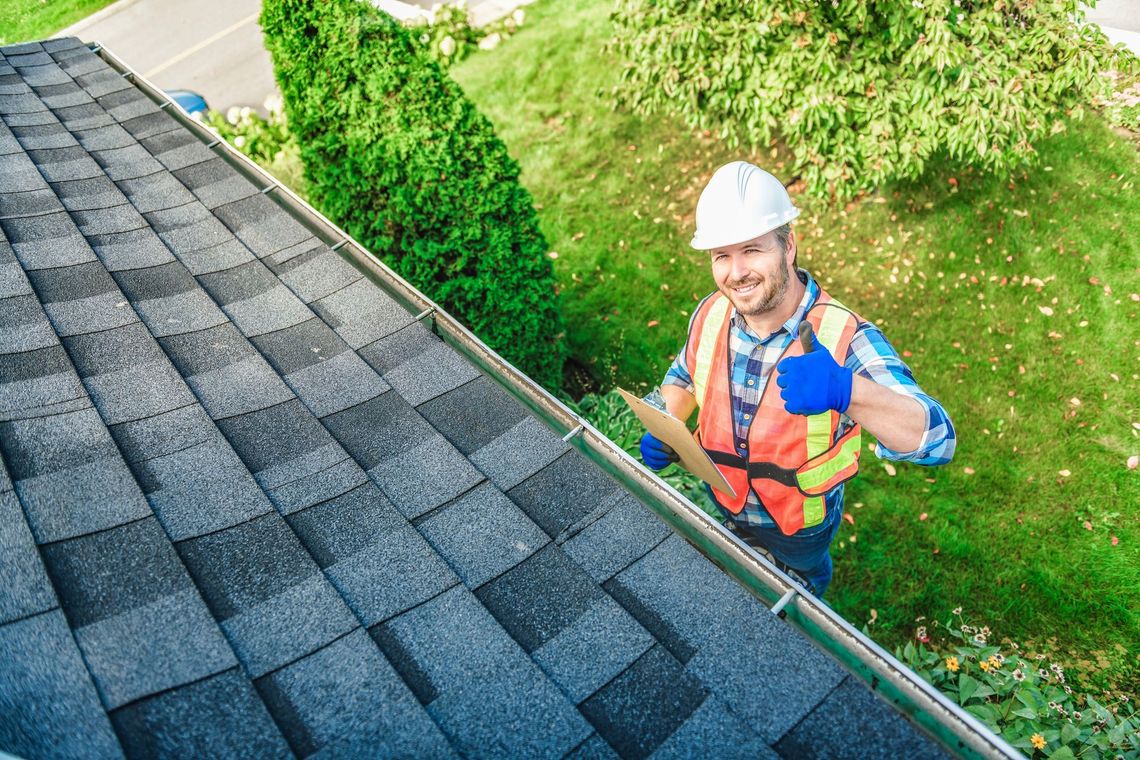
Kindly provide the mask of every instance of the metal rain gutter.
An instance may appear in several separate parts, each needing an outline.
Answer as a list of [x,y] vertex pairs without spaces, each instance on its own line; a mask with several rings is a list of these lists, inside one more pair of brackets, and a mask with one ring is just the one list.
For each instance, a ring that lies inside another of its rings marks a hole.
[[327,244],[344,255],[419,319],[431,319],[436,333],[492,377],[576,447],[618,479],[711,560],[775,612],[801,629],[805,636],[862,679],[905,716],[956,755],[969,758],[1024,758],[1022,754],[828,607],[598,431],[594,426],[496,353],[428,297],[418,291],[344,231],[181,108],[161,90],[96,41],[88,47],[166,111]]

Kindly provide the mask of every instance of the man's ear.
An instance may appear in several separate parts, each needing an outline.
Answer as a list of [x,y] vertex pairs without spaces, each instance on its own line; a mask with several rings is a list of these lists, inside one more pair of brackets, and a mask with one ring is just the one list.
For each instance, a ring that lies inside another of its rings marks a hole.
[[796,268],[798,256],[798,251],[796,237],[794,230],[790,230],[789,233],[786,255],[791,258],[789,262],[794,270]]

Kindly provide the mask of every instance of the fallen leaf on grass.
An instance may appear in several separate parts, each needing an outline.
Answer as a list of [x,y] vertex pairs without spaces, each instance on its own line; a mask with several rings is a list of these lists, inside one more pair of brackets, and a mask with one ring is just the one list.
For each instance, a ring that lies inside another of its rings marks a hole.
[[871,607],[870,612],[870,619],[868,620],[868,624],[874,624],[877,620],[877,610]]
[[1117,546],[1119,542],[1118,537],[1114,535],[1112,536],[1111,537],[1111,545],[1113,546]]
[[1053,309],[1048,306],[1039,306],[1038,308],[1041,313],[1046,316],[1053,316]]
[[969,467],[964,467],[963,470],[966,475],[971,475],[975,474],[975,470],[973,468]]
[[852,525],[854,525],[855,521],[852,515],[848,513],[845,513],[843,517],[846,521]]
[[1080,406],[1081,402],[1079,398],[1074,397],[1069,400],[1069,402],[1074,406]]
[[652,320],[647,323],[647,328],[651,328],[656,326],[660,323],[659,322],[658,320]]
[[892,477],[896,475],[896,468],[892,464],[888,463],[883,463],[884,470],[886,471],[888,475]]
[[1137,468],[1140,464],[1140,455],[1133,455],[1128,458],[1126,463],[1128,469],[1132,470]]
[[1083,522],[1083,526],[1086,530],[1091,531],[1093,530],[1093,526],[1092,526],[1091,522],[1087,520]]
[[1072,474],[1070,470],[1066,469],[1058,470],[1058,474],[1063,477],[1068,477]]
[[920,521],[924,521],[928,518],[928,514],[924,512],[920,514],[919,519]]

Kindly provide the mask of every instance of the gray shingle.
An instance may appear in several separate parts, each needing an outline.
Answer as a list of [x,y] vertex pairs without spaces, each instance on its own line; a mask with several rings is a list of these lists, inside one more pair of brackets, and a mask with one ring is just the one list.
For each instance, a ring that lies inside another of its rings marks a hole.
[[312,318],[312,312],[286,288],[272,274],[261,262],[255,260],[245,264],[210,274],[201,275],[199,280],[204,288],[222,307],[242,332],[250,337],[297,325]]
[[47,187],[46,181],[36,166],[22,152],[14,155],[6,156],[4,161],[0,162],[0,181],[7,192],[11,193],[42,189]]
[[634,497],[626,493],[600,517],[585,526],[562,545],[563,549],[599,583],[604,582],[643,556],[671,534],[670,529]]
[[218,207],[213,212],[258,258],[273,254],[311,238],[312,234],[267,196],[259,194]]
[[5,686],[0,693],[0,745],[7,751],[24,757],[93,758],[122,757],[119,746],[84,663],[62,613],[54,611],[0,627],[0,680]]
[[620,756],[595,732],[589,738],[565,756],[563,760],[619,760]]
[[414,321],[413,316],[366,279],[362,279],[311,304],[314,310],[353,348],[359,348],[394,332]]
[[316,416],[320,417],[339,412],[367,401],[389,390],[389,386],[362,360],[355,353],[347,351],[327,360],[293,372],[285,378],[290,387],[305,403]]
[[470,455],[469,459],[503,491],[514,487],[552,462],[569,450],[570,446],[535,418],[528,415],[511,428]]
[[843,758],[875,760],[892,760],[899,757],[912,758],[949,758],[948,754],[931,740],[916,731],[881,699],[875,697],[866,685],[848,675],[838,687],[801,722],[773,746],[781,757],[809,758]]
[[[462,385],[478,377],[479,373],[475,366],[441,341],[436,339],[424,346],[421,353],[385,373],[385,378],[411,405],[416,406]],[[402,336],[406,330],[396,334]]]
[[457,587],[371,631],[374,638],[455,747],[462,754],[489,757],[561,756],[585,740],[592,731],[586,721],[465,588]]
[[63,349],[53,340],[48,347],[11,354],[0,354],[0,420],[25,419],[90,406],[90,402]]
[[348,346],[321,320],[315,317],[300,324],[253,338],[252,342],[279,374],[286,375],[333,358],[348,350]]
[[680,760],[693,757],[695,750],[708,757],[760,760],[776,760],[779,756],[754,732],[733,711],[726,703],[714,694],[710,694],[682,725],[652,753],[654,760]]
[[87,390],[106,424],[113,425],[159,414],[191,404],[196,399],[144,326],[138,323],[121,328],[67,339],[65,345]]
[[0,578],[4,578],[4,593],[0,595],[0,625],[52,609],[58,604],[16,494],[11,490],[0,490]]
[[134,463],[169,454],[196,446],[211,440],[217,429],[199,404],[191,404],[163,414],[148,418],[112,426],[108,428],[127,462]]
[[307,249],[300,254],[292,256],[280,263],[275,262],[277,255],[266,257],[264,261],[297,296],[306,303],[321,299],[361,279],[365,276],[336,253],[314,240],[310,243],[300,244]]
[[[54,60],[47,54],[41,50],[21,54],[17,53],[5,54],[6,61],[10,65],[17,68],[33,67],[47,65],[55,66]],[[26,76],[31,72],[21,71],[21,76]]]
[[417,445],[433,435],[434,431],[404,400],[394,393],[385,393],[356,406],[329,416],[324,421],[325,426],[363,468],[368,469]]
[[0,115],[8,116],[18,114],[42,112],[48,108],[37,95],[28,92],[19,94],[0,94]]
[[108,208],[126,203],[126,198],[110,179],[104,176],[94,178],[57,183],[52,186],[52,190],[68,211],[81,211]]
[[107,67],[106,63],[89,51],[81,51],[77,54],[69,51],[64,58],[63,54],[57,59],[61,68],[73,77]]
[[108,177],[117,182],[128,180],[145,180],[163,171],[163,167],[138,144],[131,143],[124,147],[95,151],[92,154]]
[[[206,332],[220,326],[230,326],[226,317],[203,290],[196,287],[194,289],[164,297],[131,302],[134,308],[155,337],[161,338]],[[184,271],[184,267],[178,262],[173,264]]]
[[295,399],[254,413],[218,421],[219,426],[248,468],[265,488],[276,488],[323,471],[347,459],[347,454],[303,405],[299,400]]
[[226,228],[213,217],[208,217],[180,226],[175,226],[160,230],[159,225],[154,225],[160,236],[175,254],[179,256],[194,252],[219,246],[232,240],[232,236]]
[[125,120],[121,122],[122,127],[128,131],[136,140],[171,131],[181,128],[177,121],[168,114],[162,111],[156,111]]
[[[49,124],[33,126],[15,127],[12,131],[13,135],[18,139],[22,147],[27,151],[76,146],[77,142],[71,134],[62,124],[57,122]],[[28,97],[37,97],[30,93]]]
[[598,467],[575,450],[571,449],[538,472],[507,492],[509,497],[553,538],[563,539],[569,536],[568,531],[589,516],[612,506],[623,492],[620,486]]
[[29,151],[29,155],[36,164],[44,178],[50,182],[56,182],[85,179],[101,176],[102,172],[100,167],[82,147],[76,146]]
[[81,145],[89,151],[102,151],[120,149],[134,144],[135,138],[120,125],[116,124],[77,132],[75,136]]
[[193,195],[169,173],[161,172],[136,179],[119,180],[116,184],[140,213],[145,214],[179,207],[194,201]]
[[[768,743],[773,743],[797,723],[841,681],[845,674],[836,663],[771,614],[750,595],[679,537],[671,537],[605,585],[606,589],[682,661],[693,651],[686,668],[703,682],[715,686],[718,694]],[[748,658],[723,657],[727,647],[751,653]],[[719,619],[723,624],[710,629],[708,619]],[[788,669],[787,662],[797,662],[796,669]]]
[[196,446],[146,460],[135,465],[134,470],[151,506],[173,542],[234,526],[271,511],[273,507],[227,442],[216,432],[210,439]]
[[[54,113],[63,124],[72,132],[87,129],[114,124],[115,120],[102,108],[96,103],[91,103],[57,109]],[[84,63],[76,63],[70,68],[63,66],[70,73],[74,73],[72,69],[85,67]]]
[[336,498],[288,517],[290,525],[362,622],[368,626],[384,621],[435,596],[459,582],[449,567],[377,490],[371,483]]
[[142,115],[158,111],[157,106],[140,91],[135,88],[131,88],[97,98],[98,104],[106,110],[108,114],[120,123]]
[[105,235],[127,232],[144,228],[146,223],[133,206],[126,202],[125,197],[121,197],[120,205],[104,208],[89,210],[72,210],[72,216],[82,234],[86,236]]
[[0,218],[12,218],[26,216],[32,216],[65,210],[56,195],[49,187],[37,190],[0,194]]
[[465,454],[471,454],[505,433],[526,416],[525,409],[500,386],[488,377],[480,377],[418,407],[419,413],[460,450]]
[[359,625],[335,590],[328,582],[280,516],[273,513],[243,524],[178,544],[178,550],[213,612],[226,632],[246,670],[254,678],[315,651]]
[[258,681],[257,688],[285,731],[293,751],[301,758],[321,751],[327,756],[350,757],[445,757],[454,755],[444,737],[364,631],[358,629],[321,650]]
[[448,562],[469,588],[475,588],[503,573],[531,555],[549,541],[548,537],[511,502],[490,484],[484,484],[425,518],[417,527],[427,540]]
[[17,260],[11,247],[7,242],[2,233],[0,233],[0,298],[5,298],[33,293],[30,285],[22,268]]
[[254,260],[252,253],[236,239],[231,237],[214,246],[192,251],[179,251],[179,257],[188,270],[197,275],[203,275],[238,266]]
[[603,738],[624,758],[646,758],[700,707],[708,693],[699,680],[688,673],[664,647],[654,646],[629,668],[579,707]]
[[175,171],[213,159],[215,155],[188,130],[174,130],[153,135],[140,139],[142,146],[158,159],[168,171]]
[[98,98],[111,93],[133,88],[133,85],[117,72],[108,67],[75,76],[74,81],[93,97]]
[[42,44],[38,42],[24,42],[0,47],[0,62],[9,56],[20,55],[37,52],[41,52],[45,50]]
[[33,271],[28,272],[33,285],[40,294],[44,309],[58,334],[63,337],[111,329],[138,322],[139,317],[99,262]]
[[418,517],[465,492],[484,479],[462,454],[440,435],[433,434],[428,437],[417,441],[412,447],[386,459],[369,469],[369,475],[408,519]]
[[20,262],[26,270],[75,265],[96,260],[94,253],[66,213],[61,212],[39,216],[14,219],[0,220],[0,225]]
[[109,271],[114,272],[121,270],[151,267],[175,261],[174,257],[153,231],[148,228],[115,234],[89,237],[88,242]]
[[31,351],[50,347],[58,343],[58,339],[35,294],[20,296],[11,296],[0,299],[0,354]]
[[235,668],[199,681],[139,701],[112,712],[111,717],[128,758],[147,758],[238,757],[249,756],[254,747],[258,758],[293,758],[289,747],[248,679]]
[[43,547],[44,562],[61,599],[62,606],[108,710],[145,696],[190,682],[235,665],[233,654],[206,608],[156,520],[152,517],[109,530]]
[[68,53],[76,54],[88,52],[86,47],[78,38],[72,37],[67,37],[63,38],[55,38],[39,43],[46,52],[52,54],[53,58],[58,61],[64,59]]
[[183,168],[173,173],[207,208],[212,209],[257,194],[259,189],[238,173],[220,158],[215,158]]
[[[38,543],[56,541],[116,526],[149,515],[150,509],[95,410],[86,410],[0,424],[0,446]],[[82,511],[74,508],[80,503],[87,505]]]
[[53,109],[89,103],[94,102],[90,95],[72,82],[64,82],[59,84],[37,87],[37,93],[42,97],[44,104]]
[[[345,457],[324,468],[310,472],[306,469],[301,477],[292,478],[273,476],[278,484],[274,486],[265,486],[268,496],[281,514],[287,515],[339,496],[369,482],[368,477],[361,468],[336,445],[333,444],[313,454],[313,459],[341,455]],[[263,472],[257,476],[263,485],[272,479]],[[307,459],[301,463],[307,468],[311,464]]]
[[53,124],[60,121],[52,111],[46,110],[32,113],[18,114],[9,115],[4,118],[8,126],[12,128],[24,126],[31,126]]

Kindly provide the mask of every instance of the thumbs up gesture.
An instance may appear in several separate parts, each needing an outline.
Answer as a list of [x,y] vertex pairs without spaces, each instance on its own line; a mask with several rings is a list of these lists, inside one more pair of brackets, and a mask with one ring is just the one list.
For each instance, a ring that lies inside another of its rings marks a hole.
[[789,357],[781,360],[777,366],[777,383],[782,390],[780,394],[788,413],[806,415],[818,414],[830,410],[845,412],[850,404],[853,378],[852,371],[838,364],[829,351],[819,344],[815,337],[810,324],[806,320],[800,323],[799,336],[804,349],[803,356]]

